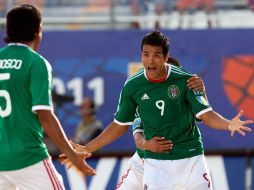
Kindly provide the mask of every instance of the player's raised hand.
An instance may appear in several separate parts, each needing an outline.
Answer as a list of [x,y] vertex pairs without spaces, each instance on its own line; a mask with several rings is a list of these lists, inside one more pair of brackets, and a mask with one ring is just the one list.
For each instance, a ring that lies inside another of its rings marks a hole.
[[254,122],[252,120],[248,120],[242,121],[240,119],[241,115],[242,117],[243,111],[242,109],[230,122],[228,128],[231,133],[232,138],[235,132],[237,132],[243,136],[245,136],[245,132],[244,131],[250,132],[251,130],[252,132],[252,129],[248,127],[244,126],[247,124],[250,124]]

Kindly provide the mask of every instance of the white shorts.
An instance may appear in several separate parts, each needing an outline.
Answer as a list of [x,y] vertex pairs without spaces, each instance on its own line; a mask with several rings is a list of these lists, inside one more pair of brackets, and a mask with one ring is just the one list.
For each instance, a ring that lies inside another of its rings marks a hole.
[[0,190],[65,190],[62,177],[56,170],[50,158],[48,158],[44,160],[31,166],[22,169],[11,171],[0,171]]
[[204,155],[200,155],[185,159],[175,160],[164,160],[148,159],[144,159],[144,179],[143,177],[144,190],[148,189],[149,190],[212,190],[212,185],[210,176],[209,172]]
[[142,190],[144,165],[144,163],[143,159],[140,158],[136,152],[129,160],[129,166],[126,172],[122,175],[122,179],[121,180],[117,185],[116,190]]

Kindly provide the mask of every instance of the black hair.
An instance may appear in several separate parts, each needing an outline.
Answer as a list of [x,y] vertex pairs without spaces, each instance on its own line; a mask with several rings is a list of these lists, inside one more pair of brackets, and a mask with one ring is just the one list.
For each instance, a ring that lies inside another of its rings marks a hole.
[[42,19],[41,13],[39,11],[36,7],[32,5],[25,4],[14,8],[9,11],[7,15],[6,28],[7,29],[5,39],[4,39],[6,43],[15,42],[29,42],[35,39],[36,36],[39,31],[40,26]]
[[167,63],[171,64],[178,67],[181,67],[181,65],[177,59],[173,57],[169,57],[167,61]]
[[159,31],[155,31],[148,33],[143,39],[141,45],[141,50],[143,50],[143,46],[146,45],[158,46],[162,47],[162,50],[164,57],[169,53],[169,40],[164,34]]

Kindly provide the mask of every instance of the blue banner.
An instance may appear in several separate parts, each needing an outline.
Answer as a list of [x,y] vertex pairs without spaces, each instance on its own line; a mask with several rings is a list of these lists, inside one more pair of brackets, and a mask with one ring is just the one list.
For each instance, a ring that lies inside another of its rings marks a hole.
[[[142,38],[148,31],[131,30],[123,31],[58,31],[44,32],[43,39],[39,52],[51,63],[54,73],[54,84],[55,90],[59,93],[74,96],[74,102],[64,104],[55,111],[69,137],[73,137],[77,125],[80,119],[79,112],[79,106],[84,96],[88,96],[93,97],[99,107],[97,115],[105,127],[113,120],[114,111],[115,112],[120,92],[124,83],[135,64],[140,63],[141,57],[141,51],[140,46]],[[185,69],[202,77],[205,83],[208,99],[214,110],[220,113],[224,116],[229,119],[233,118],[241,108],[245,110],[243,119],[254,119],[254,44],[252,39],[254,34],[254,30],[185,30],[163,31],[170,39],[170,55],[178,59]],[[211,129],[201,124],[200,128],[206,150],[235,150],[250,149],[254,148],[254,143],[253,132],[248,134],[244,137],[237,134],[234,138],[231,138],[229,133]],[[134,145],[131,129],[126,134],[115,142],[105,147],[104,151],[134,151]]]

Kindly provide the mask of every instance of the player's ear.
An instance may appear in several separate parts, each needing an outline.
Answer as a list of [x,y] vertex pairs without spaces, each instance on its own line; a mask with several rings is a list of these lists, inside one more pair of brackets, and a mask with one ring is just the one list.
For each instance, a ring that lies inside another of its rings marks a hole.
[[169,57],[169,53],[167,53],[164,58],[164,62],[168,62]]

